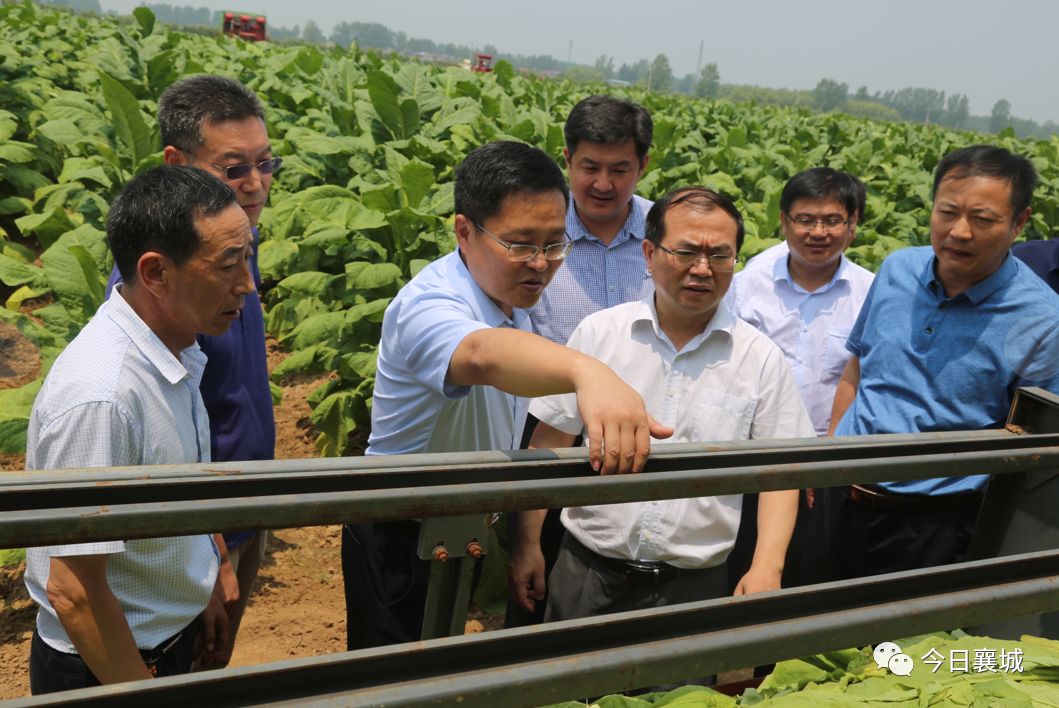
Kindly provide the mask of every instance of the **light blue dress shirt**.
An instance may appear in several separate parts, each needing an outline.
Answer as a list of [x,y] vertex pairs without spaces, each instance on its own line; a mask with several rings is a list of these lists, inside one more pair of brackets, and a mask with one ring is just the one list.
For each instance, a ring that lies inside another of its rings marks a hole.
[[573,242],[570,252],[537,303],[529,312],[535,332],[559,344],[565,344],[574,330],[587,315],[609,307],[646,298],[653,293],[653,282],[647,271],[642,249],[647,213],[654,203],[634,194],[630,212],[621,230],[607,246],[588,231],[578,216],[572,199],[569,204],[566,221],[566,229]]
[[[119,293],[108,299],[54,363],[35,401],[27,434],[27,469],[42,469],[210,462],[210,439],[207,415],[198,387],[207,360],[197,343],[181,351],[179,361],[138,316]],[[43,641],[61,652],[77,653],[49,601],[46,590],[52,556],[108,554],[107,582],[122,608],[138,648],[151,649],[183,629],[205,608],[213,590],[220,558],[210,535],[201,535],[62,545],[27,549],[26,586],[39,607],[36,627]]]
[[461,340],[476,330],[494,327],[511,327],[530,332],[532,327],[525,311],[515,309],[511,319],[480,289],[456,251],[430,264],[405,285],[387,308],[384,316],[372,406],[372,430],[366,455],[518,449],[529,402],[489,386],[451,386],[445,380],[452,357]]
[[[949,299],[935,276],[935,257],[931,247],[905,248],[890,255],[880,269],[848,341],[848,349],[860,359],[861,378],[856,397],[837,427],[836,435],[921,432],[999,428],[1004,425],[1015,390],[1021,386],[1038,386],[1059,393],[1059,297],[1021,261],[1009,255],[996,272],[962,293]],[[989,476],[981,475],[883,483],[884,487],[896,493],[945,494],[981,489]]]
[[853,263],[843,256],[830,282],[811,293],[793,281],[788,266],[789,248],[785,242],[768,249],[750,260],[741,272],[736,274],[726,300],[735,314],[771,339],[784,353],[818,436],[827,435],[837,384],[851,355],[845,345],[874,277],[871,272]]

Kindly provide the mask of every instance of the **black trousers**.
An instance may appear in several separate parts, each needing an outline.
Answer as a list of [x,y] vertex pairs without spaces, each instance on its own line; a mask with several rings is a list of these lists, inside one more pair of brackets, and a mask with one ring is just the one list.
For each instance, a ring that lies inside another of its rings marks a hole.
[[937,511],[886,511],[869,508],[850,499],[847,486],[817,489],[810,527],[811,543],[806,547],[814,549],[812,557],[803,556],[815,583],[833,581],[956,563],[964,560],[980,505],[972,503],[962,508]]
[[429,578],[430,562],[417,557],[419,523],[414,520],[347,525],[343,527],[342,544],[342,564],[347,616],[347,649],[351,650],[420,640],[421,636]]
[[[30,686],[32,695],[36,695],[101,685],[99,681],[79,655],[62,652],[46,644],[35,630],[31,641],[30,662]],[[147,665],[157,677],[185,674],[190,672],[194,656],[195,645],[201,623],[197,618],[180,633],[162,643],[155,649],[141,652]]]

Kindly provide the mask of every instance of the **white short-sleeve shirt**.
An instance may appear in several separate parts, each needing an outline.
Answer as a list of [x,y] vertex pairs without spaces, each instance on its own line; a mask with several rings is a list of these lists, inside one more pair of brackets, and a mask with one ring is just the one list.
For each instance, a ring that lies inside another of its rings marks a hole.
[[[780,349],[750,326],[734,317],[722,301],[705,331],[677,352],[659,325],[652,298],[604,310],[587,317],[573,333],[568,345],[605,363],[644,398],[649,415],[675,431],[669,442],[702,442],[813,436],[812,425]],[[721,496],[566,508],[561,515],[565,527],[581,544],[603,556],[620,559],[664,561],[681,568],[706,568],[722,564],[733,546],[740,521],[742,495]],[[581,434],[583,426],[573,394],[537,398],[531,403],[530,412],[549,425],[570,434]]]
[[[107,300],[54,363],[33,405],[27,436],[27,469],[54,469],[87,467],[192,463],[210,460],[208,417],[198,389],[206,359],[196,343],[182,351],[178,361],[119,294]],[[27,549],[26,586],[39,607],[36,626],[43,641],[61,652],[77,653],[49,601],[46,593],[51,557],[108,554],[107,582],[122,608],[138,648],[152,649],[184,628],[206,607],[212,593],[220,561],[212,536],[201,535],[62,545]]]
[[851,262],[844,255],[830,282],[811,293],[794,282],[788,268],[789,248],[785,242],[767,250],[752,259],[742,271],[736,274],[726,299],[733,312],[775,342],[783,351],[813,422],[817,435],[827,435],[835,392],[842,373],[851,356],[845,345],[875,276],[871,272]]
[[491,386],[452,386],[444,383],[450,362],[459,343],[469,334],[483,328],[510,327],[529,332],[533,331],[526,312],[515,309],[510,320],[477,284],[456,251],[427,266],[400,291],[385,311],[372,404],[372,430],[366,455],[518,449],[526,419],[527,400],[503,392]]

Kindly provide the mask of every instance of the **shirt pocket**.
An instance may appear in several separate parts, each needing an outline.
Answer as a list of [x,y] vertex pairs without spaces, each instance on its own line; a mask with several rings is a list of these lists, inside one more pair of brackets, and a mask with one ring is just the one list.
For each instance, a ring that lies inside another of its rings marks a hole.
[[700,411],[701,419],[694,424],[693,437],[695,442],[739,440],[749,439],[756,401],[740,398],[714,389],[702,388],[699,394],[699,405],[695,407]]
[[829,330],[825,339],[822,363],[823,372],[840,376],[852,355],[845,345],[852,329],[848,327],[840,327]]

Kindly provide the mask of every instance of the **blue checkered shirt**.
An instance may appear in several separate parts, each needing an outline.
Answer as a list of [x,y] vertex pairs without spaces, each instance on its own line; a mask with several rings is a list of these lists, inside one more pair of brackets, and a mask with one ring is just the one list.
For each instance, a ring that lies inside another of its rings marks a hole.
[[565,344],[574,330],[586,316],[603,309],[649,297],[653,292],[653,281],[647,271],[642,249],[647,213],[652,205],[650,201],[634,194],[630,213],[623,227],[610,244],[606,245],[588,231],[577,215],[573,201],[569,205],[565,229],[574,242],[571,251],[545,290],[538,304],[528,310],[535,332],[557,343]]

